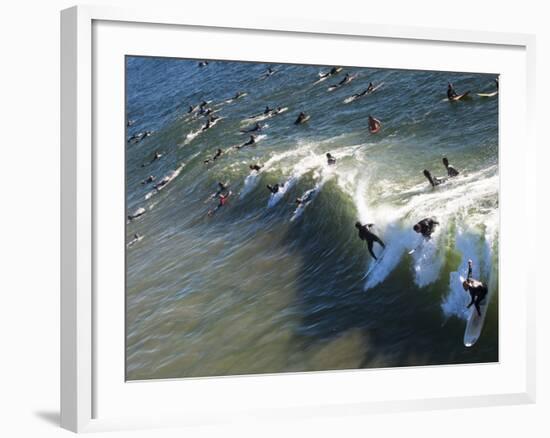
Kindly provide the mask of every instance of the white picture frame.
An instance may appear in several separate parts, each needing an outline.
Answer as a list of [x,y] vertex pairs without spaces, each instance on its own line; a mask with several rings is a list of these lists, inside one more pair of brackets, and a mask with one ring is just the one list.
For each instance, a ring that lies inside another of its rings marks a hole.
[[[509,355],[498,364],[504,369],[509,360],[515,363],[514,370],[501,374],[502,391],[497,382],[480,394],[468,391],[449,393],[432,391],[432,396],[421,396],[399,389],[387,396],[364,397],[348,391],[368,373],[343,372],[296,374],[282,377],[264,376],[187,380],[187,389],[213,394],[221,391],[219,404],[197,402],[197,411],[192,413],[180,407],[169,411],[162,405],[147,407],[148,416],[131,409],[116,411],[121,400],[116,397],[149,398],[183,382],[162,382],[159,390],[153,388],[160,383],[126,383],[120,380],[121,370],[104,361],[106,354],[98,354],[106,343],[102,329],[97,328],[98,318],[124,318],[123,314],[106,314],[97,299],[98,287],[110,279],[101,268],[96,234],[101,222],[96,207],[103,201],[99,184],[111,184],[105,180],[114,176],[94,154],[95,142],[103,135],[95,125],[102,117],[94,87],[102,73],[93,62],[103,51],[102,36],[93,28],[99,23],[107,23],[107,37],[116,39],[117,31],[113,26],[148,26],[151,32],[164,33],[175,31],[179,27],[214,34],[232,29],[245,36],[249,33],[260,38],[264,33],[275,39],[284,36],[345,39],[417,46],[453,44],[458,50],[473,51],[479,49],[515,53],[517,75],[510,73],[510,82],[506,84],[506,74],[501,82],[504,106],[507,86],[521,116],[517,124],[520,134],[507,131],[505,106],[501,120],[501,134],[504,146],[515,135],[522,135],[521,163],[518,176],[522,182],[516,186],[505,173],[517,152],[506,150],[500,161],[502,166],[501,198],[526,202],[518,214],[528,218],[535,218],[535,158],[536,146],[534,138],[534,63],[535,39],[532,35],[362,24],[250,17],[229,20],[211,13],[201,16],[184,11],[138,10],[90,6],[79,6],[62,11],[61,16],[61,267],[61,426],[74,432],[196,424],[280,415],[291,417],[354,414],[506,404],[532,403],[535,399],[535,312],[534,296],[536,289],[534,268],[525,263],[514,269],[523,294],[518,307],[518,358]],[[275,396],[271,404],[251,403],[238,399],[230,409],[224,408],[228,395],[243,392],[241,398],[258,396],[253,389],[254,384],[264,392],[274,388],[303,384],[311,390],[311,394],[290,405]],[[454,367],[421,367],[415,370],[379,370],[377,375],[381,380],[388,371],[395,382],[406,382],[409,378],[420,379],[436,378],[446,379],[459,368],[465,378],[474,371],[473,365]],[[101,400],[112,385],[115,378],[121,386],[131,387],[131,394],[109,393],[113,405],[105,408],[108,415],[99,414],[103,409]],[[158,50],[158,56],[172,53],[158,41],[150,38],[151,50]],[[517,244],[503,232],[501,251],[509,251]],[[125,47],[111,38],[113,48],[113,57],[125,52]],[[510,302],[503,298],[501,312],[513,311]],[[484,59],[479,71],[496,73]],[[227,59],[245,59],[246,54],[226,53]],[[107,325],[120,338],[120,324]],[[514,211],[506,210],[501,215],[513,221]],[[426,61],[425,68],[434,68],[439,60]],[[461,70],[459,60],[445,68]],[[326,390],[318,394],[312,389],[322,384]],[[525,245],[535,247],[533,236]],[[504,339],[500,341],[504,351],[508,341]],[[340,392],[330,389],[336,386],[343,388]]]

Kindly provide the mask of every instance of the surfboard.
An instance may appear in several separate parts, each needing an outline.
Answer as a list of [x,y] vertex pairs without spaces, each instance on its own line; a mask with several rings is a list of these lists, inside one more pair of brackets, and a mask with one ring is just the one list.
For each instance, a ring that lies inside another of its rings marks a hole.
[[496,92],[488,93],[477,93],[477,96],[482,97],[493,97],[498,94],[498,91],[494,91]]
[[308,120],[309,122],[310,116],[308,115],[300,121],[296,120],[295,123],[296,125],[300,125],[306,123]]
[[457,101],[462,99],[468,96],[470,92],[471,91],[468,91],[460,95],[458,95],[451,99],[448,100],[452,101]]
[[464,335],[464,345],[467,347],[471,347],[476,343],[480,336],[484,323],[488,306],[488,301],[486,296],[480,305],[481,315],[482,316],[478,315],[477,310],[473,304],[470,309],[470,314],[468,318]]

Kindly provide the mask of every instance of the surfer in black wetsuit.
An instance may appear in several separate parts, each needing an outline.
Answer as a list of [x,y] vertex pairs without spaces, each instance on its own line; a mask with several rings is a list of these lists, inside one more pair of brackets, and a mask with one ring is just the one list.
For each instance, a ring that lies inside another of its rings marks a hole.
[[359,221],[355,223],[355,226],[358,230],[360,239],[367,241],[368,249],[370,253],[375,260],[378,260],[373,251],[373,243],[378,242],[385,249],[385,245],[380,238],[370,231],[374,224],[368,224],[362,225]]
[[295,122],[293,123],[296,124],[296,125],[305,123],[309,118],[309,117],[306,113],[302,112],[301,111]]
[[447,91],[447,96],[449,100],[455,100],[458,95],[455,90],[453,85],[449,81]]
[[248,141],[240,145],[235,146],[236,149],[240,149],[247,146],[252,145],[256,143],[256,137],[255,135],[251,135]]
[[155,181],[156,179],[156,177],[152,175],[151,175],[145,179],[140,183],[142,184],[149,184]]
[[454,177],[459,175],[459,172],[451,165],[450,165],[448,160],[445,156],[442,160],[445,167],[447,171],[449,177]]
[[330,165],[334,165],[336,162],[336,158],[329,153],[326,153],[327,163]]
[[259,172],[263,166],[261,165],[255,164],[251,164],[250,166],[249,164],[249,168],[253,171]]
[[430,183],[432,187],[439,185],[445,181],[445,179],[432,176],[430,172],[429,171],[425,169],[423,172],[424,176],[427,178]]
[[279,192],[280,188],[282,188],[284,184],[281,184],[277,183],[273,185],[269,185],[269,184],[266,186],[269,191],[273,194],[275,194]]
[[429,239],[435,230],[435,226],[440,224],[433,218],[425,218],[413,226],[414,231],[421,234],[427,239]]
[[478,314],[480,317],[481,315],[480,305],[487,295],[488,293],[488,289],[486,285],[480,281],[472,278],[472,260],[468,260],[468,274],[467,278],[463,283],[463,287],[465,291],[470,293],[471,299],[470,303],[466,306],[469,308],[474,304]]
[[209,162],[214,161],[218,158],[223,154],[223,150],[219,148],[218,148],[214,156],[213,157],[206,160],[203,162],[206,164],[211,163]]
[[253,128],[246,130],[241,130],[242,134],[243,133],[260,132],[261,131],[263,127],[262,126],[258,121]]

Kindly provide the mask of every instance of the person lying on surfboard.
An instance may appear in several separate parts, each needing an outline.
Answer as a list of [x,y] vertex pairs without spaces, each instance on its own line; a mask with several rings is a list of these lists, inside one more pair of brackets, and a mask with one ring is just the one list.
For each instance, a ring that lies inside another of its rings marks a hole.
[[336,162],[336,158],[329,153],[326,153],[327,163],[329,165],[334,165]]
[[342,70],[342,68],[340,67],[332,67],[331,70],[325,73],[323,73],[319,74],[319,77],[322,78],[327,78],[336,74]]
[[204,164],[207,164],[211,162],[216,160],[218,158],[223,154],[223,150],[219,148],[218,148],[214,156],[211,158],[204,160]]
[[451,165],[450,165],[448,160],[445,156],[442,160],[445,167],[447,171],[449,177],[454,177],[459,175],[459,172]]
[[440,224],[433,218],[425,218],[413,226],[413,230],[418,233],[422,234],[423,238],[429,239],[435,230],[436,225]]
[[256,136],[254,135],[250,135],[250,137],[248,141],[240,145],[235,146],[236,149],[240,149],[244,147],[252,145],[256,143]]
[[468,260],[468,274],[467,279],[463,281],[463,287],[465,291],[470,293],[471,299],[470,303],[466,306],[469,308],[474,304],[479,316],[481,316],[480,304],[488,294],[488,289],[486,285],[480,281],[472,278],[472,260]]
[[213,216],[217,210],[218,210],[226,204],[229,198],[232,193],[230,190],[228,193],[219,195],[219,202],[217,206],[213,209],[208,212],[208,216]]
[[239,132],[246,133],[258,132],[262,130],[262,125],[258,122],[251,128],[246,130],[242,130]]
[[445,178],[440,178],[432,176],[430,172],[428,170],[424,169],[423,173],[430,183],[432,187],[434,187],[441,184],[441,183],[445,182]]
[[374,224],[368,224],[362,225],[358,220],[355,224],[355,226],[358,230],[358,234],[360,239],[367,242],[368,249],[372,257],[376,260],[378,260],[373,251],[373,246],[374,242],[378,242],[385,249],[385,245],[380,238],[370,231]]
[[381,128],[381,122],[377,119],[369,115],[368,118],[368,124],[369,132],[374,134],[375,133],[379,132]]

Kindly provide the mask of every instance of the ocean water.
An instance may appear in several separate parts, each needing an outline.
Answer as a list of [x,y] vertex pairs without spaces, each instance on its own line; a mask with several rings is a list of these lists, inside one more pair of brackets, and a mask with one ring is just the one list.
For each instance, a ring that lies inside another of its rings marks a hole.
[[[495,76],[480,74],[397,70],[346,67],[338,74],[319,83],[319,74],[331,67],[212,61],[200,68],[197,60],[126,57],[126,82],[128,137],[149,130],[152,135],[126,144],[126,187],[128,215],[142,207],[146,213],[126,224],[127,242],[137,233],[142,238],[127,247],[126,327],[127,331],[126,371],[128,380],[488,362],[498,361],[498,96],[483,98],[474,94],[493,91]],[[463,345],[469,296],[461,287],[460,276],[465,276],[468,258],[474,261],[474,275],[489,285],[488,311],[481,337],[472,348]],[[262,121],[265,126],[256,145],[234,149],[250,137],[239,131],[255,125],[249,116],[261,113],[266,106],[288,108],[285,112]],[[383,255],[375,266],[353,223],[375,223],[375,231],[387,247],[374,246],[375,254]],[[446,173],[441,161],[445,155],[461,174],[433,189],[422,174],[424,168],[441,177]],[[411,226],[429,215],[441,222],[431,240],[423,245]],[[220,118],[214,127],[202,132],[206,119],[187,110],[205,99]],[[219,182],[229,182],[232,194],[226,204],[209,217],[208,213],[218,202],[210,198]],[[470,90],[473,98],[451,103],[445,98],[448,80],[461,92]],[[368,96],[346,103],[347,98],[366,89],[370,81],[382,87]],[[381,132],[371,135],[366,124],[369,114],[382,121]],[[142,182],[150,175],[169,181],[160,191]],[[327,87],[340,81],[347,72],[356,76],[353,81],[332,92]],[[306,207],[297,210],[294,199],[315,188]],[[265,185],[285,182],[285,192],[272,197]],[[312,116],[306,124],[293,124],[301,110]],[[226,152],[212,163],[203,164],[219,147]],[[331,167],[326,162],[325,153],[329,151],[338,161]],[[254,162],[264,165],[257,175],[247,167]],[[269,65],[276,71],[271,77],[262,77]],[[248,95],[229,102],[238,90]],[[156,151],[163,156],[152,162]]]

